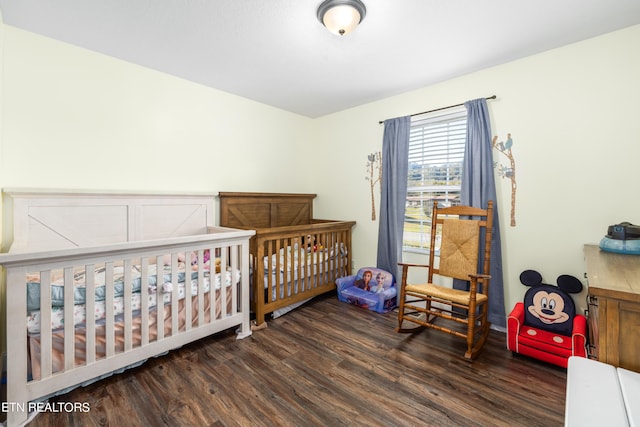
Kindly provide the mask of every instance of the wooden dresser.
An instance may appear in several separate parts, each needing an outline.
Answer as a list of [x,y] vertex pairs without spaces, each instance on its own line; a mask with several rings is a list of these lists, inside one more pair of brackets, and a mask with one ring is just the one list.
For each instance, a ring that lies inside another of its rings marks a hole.
[[589,350],[590,356],[602,362],[635,371],[640,372],[640,256],[619,254],[601,251],[597,245],[585,245],[584,249],[588,287],[588,316],[590,340]]

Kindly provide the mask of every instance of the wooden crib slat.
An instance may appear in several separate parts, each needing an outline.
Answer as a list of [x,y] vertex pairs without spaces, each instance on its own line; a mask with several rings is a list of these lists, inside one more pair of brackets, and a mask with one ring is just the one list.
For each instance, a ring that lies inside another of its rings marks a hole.
[[65,371],[72,370],[75,364],[75,346],[74,313],[74,266],[64,268],[64,354],[64,367]]
[[335,280],[340,275],[341,265],[343,261],[340,256],[340,241],[345,237],[339,232],[335,232],[337,233],[333,233],[332,239],[333,243],[332,245],[332,249],[335,255],[333,258],[333,267],[332,272],[333,270],[332,279]]
[[[267,291],[267,301],[271,301],[272,298],[277,298],[277,295],[273,297],[275,284],[273,283],[274,279],[273,277],[274,267],[276,272],[275,276],[276,276],[275,280],[279,282],[278,273],[279,257],[275,256],[276,260],[274,265],[273,257],[270,255],[274,253],[274,241],[266,241],[266,252],[265,256],[268,256],[267,261],[267,273],[266,275],[268,284]],[[261,262],[259,273],[257,274],[261,275],[262,273],[263,264]],[[264,292],[264,288],[257,290],[260,292]]]
[[306,288],[308,272],[307,270],[308,254],[306,247],[307,235],[300,237],[305,240],[304,243],[300,241],[297,248],[298,257],[297,266],[297,280],[293,281],[292,279],[287,286],[289,290],[289,296],[294,296],[299,294],[303,292]]
[[328,273],[328,251],[330,250],[327,246],[328,234],[326,232],[320,235],[320,245],[322,245],[321,257],[319,276],[320,277],[318,285],[327,281],[329,276]]
[[52,372],[52,333],[51,326],[52,314],[50,309],[45,309],[52,306],[51,297],[51,270],[40,271],[40,329],[41,351],[40,357],[41,375],[42,378],[47,378],[51,376]]
[[345,234],[341,232],[334,232],[332,238],[333,242],[332,247],[334,253],[332,275],[331,279],[335,281],[339,277],[346,275],[346,273],[344,270],[344,263],[347,261],[341,256],[342,252],[342,244],[346,238]]
[[[273,253],[272,257],[275,259],[273,268],[269,270],[269,276],[273,281],[273,289],[270,289],[268,296],[268,301],[276,301],[282,298],[282,292],[287,292],[283,288],[287,281],[287,272],[289,271],[294,272],[294,270],[288,270],[287,268],[292,258],[285,250],[284,258],[280,256],[280,249],[282,249],[283,243],[278,239],[277,239],[270,242],[269,253]],[[280,277],[282,273],[284,277]]]
[[85,276],[86,280],[85,285],[85,307],[86,327],[85,331],[86,335],[86,345],[85,349],[86,355],[86,364],[94,363],[96,359],[96,340],[95,307],[95,264],[87,264],[85,267]]
[[308,249],[311,262],[308,268],[309,270],[309,281],[308,285],[307,290],[312,290],[319,286],[318,280],[320,273],[322,253],[319,249],[318,245],[319,237],[317,233],[313,233],[310,240]]
[[303,276],[301,272],[301,269],[304,264],[304,254],[302,250],[304,236],[296,236],[288,239],[288,244],[291,245],[292,251],[292,255],[284,267],[286,271],[291,271],[291,277],[285,279],[284,286],[285,284],[286,290],[283,299],[294,295],[292,282],[295,280],[298,284],[301,281]]
[[[276,261],[277,265],[276,270],[276,299],[282,299],[287,297],[291,295],[291,290],[286,287],[288,282],[286,278],[281,276],[280,272],[284,269],[284,271],[288,271],[287,269],[288,265],[281,262],[280,249],[283,249],[283,245],[281,240],[276,240]],[[292,266],[295,261],[294,261],[293,257],[289,257],[289,262]],[[284,294],[282,291],[284,285]]]

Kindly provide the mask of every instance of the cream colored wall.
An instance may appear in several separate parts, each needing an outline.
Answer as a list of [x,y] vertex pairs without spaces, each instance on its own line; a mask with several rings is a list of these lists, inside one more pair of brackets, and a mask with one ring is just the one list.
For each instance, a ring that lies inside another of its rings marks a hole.
[[308,192],[307,185],[299,177],[306,168],[297,161],[304,152],[300,141],[305,141],[310,124],[310,119],[109,57],[10,27],[5,25],[2,80],[5,84],[2,99],[4,106],[3,156],[0,162],[0,181],[4,187],[23,187],[106,190],[187,191],[270,190]]
[[[312,124],[325,149],[319,153],[318,163],[338,163],[328,174],[329,179],[317,182],[318,202],[316,212],[321,216],[331,216],[357,220],[353,250],[357,266],[375,265],[378,222],[371,220],[369,182],[365,180],[367,155],[381,149],[383,127],[377,121],[441,107],[495,94],[498,98],[489,102],[493,132],[503,142],[511,132],[517,176],[516,227],[510,227],[510,182],[496,176],[501,225],[506,310],[522,298],[526,289],[519,281],[519,273],[528,268],[538,269],[547,281],[553,283],[559,274],[573,274],[584,281],[583,243],[599,243],[608,225],[624,221],[640,224],[640,189],[638,178],[640,151],[640,26],[636,26],[564,47],[318,119]],[[584,308],[585,292],[576,298]],[[494,160],[502,163],[503,159],[494,151]]]

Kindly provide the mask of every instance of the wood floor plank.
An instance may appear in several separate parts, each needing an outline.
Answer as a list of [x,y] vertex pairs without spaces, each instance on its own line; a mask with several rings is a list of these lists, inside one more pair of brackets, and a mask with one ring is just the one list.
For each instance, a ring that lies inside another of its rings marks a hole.
[[30,426],[288,426],[403,426],[426,425],[449,426],[563,426],[566,370],[524,357],[512,355],[506,348],[504,334],[493,330],[483,350],[474,362],[462,358],[467,345],[461,339],[435,331],[423,331],[409,335],[395,333],[396,313],[381,314],[338,302],[334,295],[316,299],[282,317],[268,321],[268,327],[238,341],[231,330],[203,339],[163,356],[151,359],[141,366],[51,399],[58,402],[87,402],[91,409],[86,413],[43,413],[36,416]]

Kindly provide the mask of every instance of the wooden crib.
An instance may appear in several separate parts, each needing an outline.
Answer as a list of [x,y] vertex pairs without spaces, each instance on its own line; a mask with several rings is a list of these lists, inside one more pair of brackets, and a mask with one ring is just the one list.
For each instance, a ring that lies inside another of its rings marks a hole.
[[23,423],[31,412],[38,409],[37,401],[144,361],[190,342],[230,328],[237,328],[238,339],[251,335],[249,300],[249,240],[254,231],[213,227],[213,195],[151,195],[46,193],[15,191],[4,193],[5,212],[12,212],[13,242],[10,252],[0,255],[0,263],[5,269],[7,340],[7,424],[11,426]]
[[220,222],[221,226],[255,230],[256,234],[251,239],[250,247],[251,259],[251,306],[255,314],[255,328],[260,328],[264,323],[265,314],[271,313],[277,317],[300,305],[312,297],[336,290],[335,279],[352,274],[351,234],[355,221],[322,220],[313,218],[313,200],[316,194],[219,192]]

